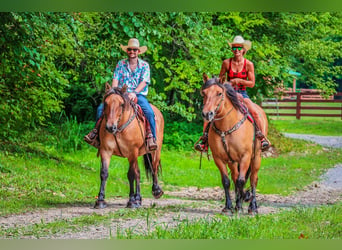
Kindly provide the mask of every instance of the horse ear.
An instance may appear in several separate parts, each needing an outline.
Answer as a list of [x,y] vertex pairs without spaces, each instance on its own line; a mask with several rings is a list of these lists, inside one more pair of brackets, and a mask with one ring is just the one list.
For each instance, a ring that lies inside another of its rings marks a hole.
[[220,82],[222,85],[225,81],[226,83],[226,76],[224,75],[220,77]]
[[128,86],[126,84],[124,85],[123,86],[121,90],[123,94],[124,93],[127,91]]
[[209,78],[206,73],[203,73],[203,81],[204,83],[208,81],[209,79]]
[[111,86],[107,83],[109,82],[106,82],[105,91],[106,92],[108,92],[111,88]]

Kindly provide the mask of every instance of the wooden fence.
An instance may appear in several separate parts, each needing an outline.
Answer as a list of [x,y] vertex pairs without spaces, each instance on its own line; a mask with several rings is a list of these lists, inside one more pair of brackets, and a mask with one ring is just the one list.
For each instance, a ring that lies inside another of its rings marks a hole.
[[[327,99],[323,99],[320,94],[321,93],[317,92],[304,93],[306,92],[286,92],[282,97],[278,99],[274,98],[267,99],[263,101],[261,106],[265,111],[268,116],[296,116],[296,119],[306,116],[321,117],[341,117],[342,120],[342,99],[337,99],[333,97]],[[321,103],[340,103],[339,108],[337,104],[335,107],[325,105],[318,105]],[[282,112],[281,110],[291,110],[296,112],[288,113]],[[301,105],[304,103],[310,103],[310,105],[314,104],[314,106],[309,106]],[[316,110],[311,113],[305,113],[305,110]],[[342,92],[335,94],[335,96],[342,96]],[[290,104],[294,103],[296,104],[291,106]],[[333,111],[333,113],[329,113],[329,111]]]

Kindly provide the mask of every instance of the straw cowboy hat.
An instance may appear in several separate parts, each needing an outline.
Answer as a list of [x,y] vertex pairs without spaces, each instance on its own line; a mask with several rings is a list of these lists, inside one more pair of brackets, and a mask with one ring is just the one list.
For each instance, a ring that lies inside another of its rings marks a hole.
[[251,47],[251,43],[252,45],[251,41],[247,40],[243,40],[245,39],[241,36],[235,36],[232,42],[228,42],[229,46],[232,47],[234,45],[242,45],[243,47],[246,51],[247,52]]
[[121,44],[120,47],[121,45],[122,50],[126,52],[127,50],[127,48],[138,48],[140,52],[139,54],[145,53],[147,51],[147,47],[145,46],[140,47],[140,45],[138,39],[134,38],[130,38],[132,39],[129,39],[128,44],[127,46]]

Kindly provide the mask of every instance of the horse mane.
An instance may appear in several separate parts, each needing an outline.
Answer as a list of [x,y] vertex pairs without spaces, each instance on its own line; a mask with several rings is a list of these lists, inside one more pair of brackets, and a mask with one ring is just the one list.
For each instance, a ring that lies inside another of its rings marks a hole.
[[241,103],[238,98],[237,94],[234,88],[228,83],[224,83],[222,84],[220,79],[216,77],[214,77],[209,79],[202,85],[201,92],[201,94],[203,90],[213,85],[216,85],[225,90],[227,96],[230,100],[235,109],[236,109],[243,113],[244,111],[244,110]]

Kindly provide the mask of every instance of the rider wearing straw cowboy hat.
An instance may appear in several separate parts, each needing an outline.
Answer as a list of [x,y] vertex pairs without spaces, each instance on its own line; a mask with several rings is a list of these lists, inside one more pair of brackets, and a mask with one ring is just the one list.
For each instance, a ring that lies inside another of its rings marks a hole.
[[[112,87],[122,87],[127,84],[127,91],[131,100],[137,99],[137,102],[142,109],[150,125],[152,134],[147,135],[147,146],[150,151],[157,149],[156,138],[156,125],[153,110],[146,97],[148,92],[148,86],[150,82],[150,69],[149,64],[137,56],[144,53],[148,50],[146,46],[141,46],[137,38],[130,38],[127,45],[120,45],[121,49],[127,53],[128,58],[120,60],[117,64],[113,74]],[[95,129],[85,136],[84,140],[93,145],[93,141],[97,138],[99,122],[97,122]],[[103,113],[103,107],[99,109],[100,113],[98,117]]]
[[[250,99],[245,88],[249,87],[251,88],[255,86],[254,66],[252,62],[244,58],[244,56],[251,47],[251,41],[245,39],[241,36],[235,36],[232,42],[228,42],[229,45],[234,56],[223,61],[221,68],[220,75],[219,74],[220,80],[224,75],[226,78],[240,95],[240,99],[242,99],[248,110],[253,117],[255,121],[258,128],[262,130],[258,133],[259,138],[261,138],[261,145],[263,150],[267,149],[271,144],[265,136],[265,131],[262,131],[263,126],[262,125],[257,111],[254,104]],[[195,149],[199,151],[206,151],[207,145],[207,136],[205,132],[202,137],[200,142],[195,145]],[[204,132],[206,131],[207,123],[204,123]]]

